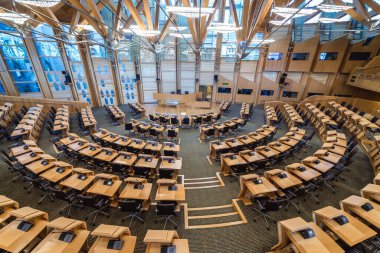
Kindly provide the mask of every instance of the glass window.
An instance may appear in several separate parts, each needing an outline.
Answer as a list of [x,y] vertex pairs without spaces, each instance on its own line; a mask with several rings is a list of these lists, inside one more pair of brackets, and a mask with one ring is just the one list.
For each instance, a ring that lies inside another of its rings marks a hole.
[[11,58],[5,58],[6,63],[7,63],[9,71],[10,70],[31,70],[33,69],[31,64],[29,60],[29,58],[21,59],[15,58],[17,59]]
[[282,97],[293,98],[297,98],[298,94],[298,92],[284,91],[282,95]]
[[40,92],[40,90],[38,84],[35,82],[30,83],[26,83],[20,82],[21,83],[16,83],[17,88],[20,93],[27,93],[36,92]]
[[0,95],[6,95],[5,89],[4,89],[2,81],[0,79]]
[[274,90],[261,90],[260,95],[263,96],[273,96],[274,94]]
[[268,60],[282,60],[283,54],[284,53],[278,52],[269,52],[268,56]]
[[308,60],[309,57],[309,53],[293,53],[292,56],[292,60]]
[[319,60],[324,60],[322,61],[329,60],[336,60],[338,56],[338,52],[321,52],[319,58]]

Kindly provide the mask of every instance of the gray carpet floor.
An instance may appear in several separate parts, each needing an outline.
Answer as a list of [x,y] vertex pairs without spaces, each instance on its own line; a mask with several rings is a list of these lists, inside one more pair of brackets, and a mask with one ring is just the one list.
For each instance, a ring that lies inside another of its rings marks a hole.
[[[274,223],[267,232],[263,219],[253,223],[254,213],[251,206],[245,206],[239,201],[240,206],[249,223],[246,224],[219,228],[205,229],[184,229],[183,209],[175,220],[178,224],[178,232],[180,237],[189,239],[190,248],[191,252],[223,253],[232,252],[266,252],[277,242],[277,229]],[[344,173],[345,181],[335,183],[337,193],[333,194],[325,189],[321,195],[319,206],[313,201],[300,201],[299,207],[302,212],[298,215],[293,207],[286,212],[282,210],[272,214],[276,219],[281,220],[299,216],[311,222],[312,211],[328,205],[338,207],[340,200],[353,194],[360,194],[360,189],[373,180],[374,175],[371,165],[364,152],[359,151],[354,163],[350,165],[350,171]],[[181,129],[179,135],[181,142],[181,150],[179,155],[183,158],[182,174],[187,178],[212,177],[220,170],[220,165],[217,161],[211,166],[206,159],[209,151],[209,144],[198,142],[199,129]],[[5,163],[0,163],[0,193],[18,201],[21,206],[30,206],[48,212],[51,220],[60,216],[58,210],[67,204],[59,199],[53,203],[47,200],[39,205],[37,201],[43,193],[35,188],[29,195],[22,187],[26,184],[20,180],[12,184],[11,179],[14,175],[9,172]],[[186,201],[189,208],[231,204],[231,200],[237,198],[239,191],[239,183],[236,179],[231,183],[229,178],[223,178],[226,187],[204,189],[186,190]],[[163,229],[163,223],[154,224],[155,207],[151,206],[144,215],[145,223],[134,222],[130,228],[133,235],[138,237],[135,252],[145,252],[145,247],[143,239],[148,229]],[[106,117],[104,108],[94,108],[93,111],[99,128],[104,128],[123,135],[124,127],[116,126]],[[278,164],[276,168],[284,168],[286,164],[300,161],[318,149],[323,144],[316,134],[310,142],[311,147],[305,147],[297,157],[293,156],[283,164]],[[262,107],[255,107],[252,117],[241,134],[253,131],[264,124],[264,117]],[[109,224],[128,225],[127,221],[123,224],[120,220],[125,214],[112,207],[110,218],[99,216],[97,224],[105,223]],[[41,135],[38,144],[47,154],[56,155],[50,142],[51,137],[44,127]],[[235,216],[215,218],[204,221],[193,221],[192,225],[207,223],[217,223],[237,220]],[[232,105],[227,116],[223,116],[221,120],[239,116],[240,105]],[[81,219],[92,210],[73,209],[72,217]],[[288,131],[288,127],[282,123],[274,139],[281,137]],[[79,132],[75,117],[71,117],[71,132]],[[127,121],[134,117],[126,106],[120,106],[125,113]],[[154,185],[151,196],[153,200],[156,192],[156,186]],[[5,148],[12,143],[3,143],[0,147]],[[203,215],[203,211],[191,213],[194,215]],[[308,134],[313,130],[312,126],[307,126]],[[76,164],[75,167],[85,167],[85,164]],[[227,208],[221,212],[231,212]],[[174,229],[169,225],[167,229]],[[89,223],[89,229],[93,229]]]

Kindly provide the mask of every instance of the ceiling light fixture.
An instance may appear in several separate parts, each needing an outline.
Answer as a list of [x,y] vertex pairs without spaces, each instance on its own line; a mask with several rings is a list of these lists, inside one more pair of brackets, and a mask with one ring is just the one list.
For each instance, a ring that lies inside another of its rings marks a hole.
[[30,18],[29,16],[25,14],[9,13],[0,13],[0,19],[1,19],[13,22],[14,23],[22,25],[23,24]]
[[243,27],[236,27],[235,25],[229,24],[221,23],[213,22],[215,23],[211,23],[210,28],[209,26],[208,30],[213,31],[219,33],[228,33],[235,32],[243,29],[241,28]]
[[129,34],[134,33],[139,36],[144,37],[153,37],[158,35],[162,32],[155,30],[144,30],[139,27],[140,26],[133,25],[132,27],[131,25],[129,29],[123,29],[124,32]]
[[166,6],[166,11],[171,13],[183,16],[190,18],[197,18],[210,15],[211,14],[215,11],[215,8],[203,8],[193,7],[173,6]]
[[295,8],[278,7],[274,7],[271,12],[284,17],[288,17],[290,15],[294,15],[293,18],[295,18],[310,15],[316,12],[318,10],[312,9],[301,9]]
[[170,29],[168,30],[173,31],[179,31],[177,30],[182,31],[183,31],[187,29],[188,28],[184,26],[180,26],[174,27],[172,26],[168,28]]
[[61,0],[14,0],[19,3],[31,5],[40,7],[44,7],[48,8],[52,7],[61,2]]
[[343,5],[325,4],[320,4],[317,8],[322,11],[325,12],[331,12],[329,13],[336,12],[344,11],[354,8],[351,6],[347,5]]
[[170,36],[178,38],[191,38],[192,36],[193,35],[189,34],[184,33],[186,34],[176,33],[169,33]]

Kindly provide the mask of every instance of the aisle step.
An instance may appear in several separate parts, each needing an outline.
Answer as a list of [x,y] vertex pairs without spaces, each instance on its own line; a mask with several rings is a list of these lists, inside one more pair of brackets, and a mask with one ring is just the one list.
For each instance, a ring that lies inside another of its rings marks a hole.
[[199,189],[212,188],[225,186],[223,181],[221,177],[219,171],[214,177],[194,178],[185,178],[184,181],[185,189],[189,190],[192,189]]
[[[184,206],[185,229],[196,229],[213,228],[224,227],[228,226],[239,225],[247,223],[247,220],[241,210],[237,203],[237,199],[233,199],[231,204],[215,206],[203,207],[197,207],[189,208],[186,202]],[[210,220],[217,218],[221,218],[223,217],[230,217],[234,221],[214,223],[208,224],[194,225],[188,224],[192,221],[204,222]],[[217,209],[227,209],[223,212],[219,213],[206,214],[202,215],[191,215],[191,212],[198,211],[216,210]]]

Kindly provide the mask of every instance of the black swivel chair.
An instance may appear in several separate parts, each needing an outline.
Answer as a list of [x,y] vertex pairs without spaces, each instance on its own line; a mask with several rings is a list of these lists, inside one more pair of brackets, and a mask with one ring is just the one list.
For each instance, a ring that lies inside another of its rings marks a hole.
[[159,178],[162,179],[162,178],[167,179],[172,179],[174,175],[174,171],[172,170],[163,169],[159,169]]
[[49,194],[50,193],[53,197],[54,199],[58,199],[63,200],[68,202],[69,204],[65,206],[59,210],[59,214],[63,214],[63,211],[67,209],[66,217],[70,217],[71,210],[73,206],[77,206],[75,205],[78,201],[76,197],[77,195],[75,191],[63,191],[62,189],[58,189],[54,187],[48,187]]
[[157,139],[159,134],[159,132],[152,128],[150,128],[149,131],[149,136],[154,137],[152,138]]
[[177,117],[173,117],[170,119],[171,125],[178,126],[179,122]]
[[177,132],[173,129],[168,129],[167,136],[169,140],[174,141],[177,136]]
[[131,217],[131,219],[128,227],[131,227],[132,223],[134,219],[135,218],[144,223],[144,220],[139,216],[137,215],[141,212],[143,200],[129,199],[124,199],[120,201],[119,202],[119,208],[121,212],[132,213],[126,216],[121,219],[121,222],[123,222],[127,219]]
[[230,174],[231,178],[230,182],[232,183],[232,179],[234,178],[239,179],[240,175],[246,173],[247,173],[248,169],[248,164],[241,164],[243,165],[239,165],[230,167],[230,170],[233,172]]
[[134,175],[134,176],[146,178],[149,178],[150,170],[149,168],[137,167],[133,167]]
[[128,134],[134,134],[133,126],[132,122],[129,122],[125,123],[125,130],[126,130]]
[[278,221],[267,213],[272,212],[279,211],[281,207],[282,209],[283,201],[281,200],[272,200],[265,198],[255,198],[256,202],[258,206],[259,207],[252,209],[259,214],[259,215],[253,218],[254,223],[257,219],[261,217],[264,218],[266,225],[266,229],[269,230],[269,225],[268,220],[270,220],[274,222],[275,223]]
[[205,132],[206,140],[207,141],[215,136],[215,130],[216,129],[213,128],[209,129]]
[[85,205],[86,206],[96,208],[96,210],[92,212],[85,216],[85,220],[87,220],[90,216],[94,215],[94,219],[93,219],[92,224],[94,227],[98,214],[102,214],[107,216],[108,218],[110,214],[104,211],[109,208],[110,202],[109,198],[105,198],[97,196],[83,195],[79,194],[78,197],[78,203],[83,209]]
[[184,117],[183,119],[182,117],[182,123],[181,124],[182,128],[188,128],[190,125],[190,119],[188,117]]
[[[174,216],[176,216],[176,209],[177,203],[175,202],[171,202],[161,201],[157,203],[156,208],[156,215],[155,223],[159,222],[157,221],[165,220],[165,222],[163,230],[165,230],[168,221],[170,221],[175,227],[175,229],[177,229],[177,225],[171,218]],[[162,218],[158,218],[158,216],[165,216]]]

